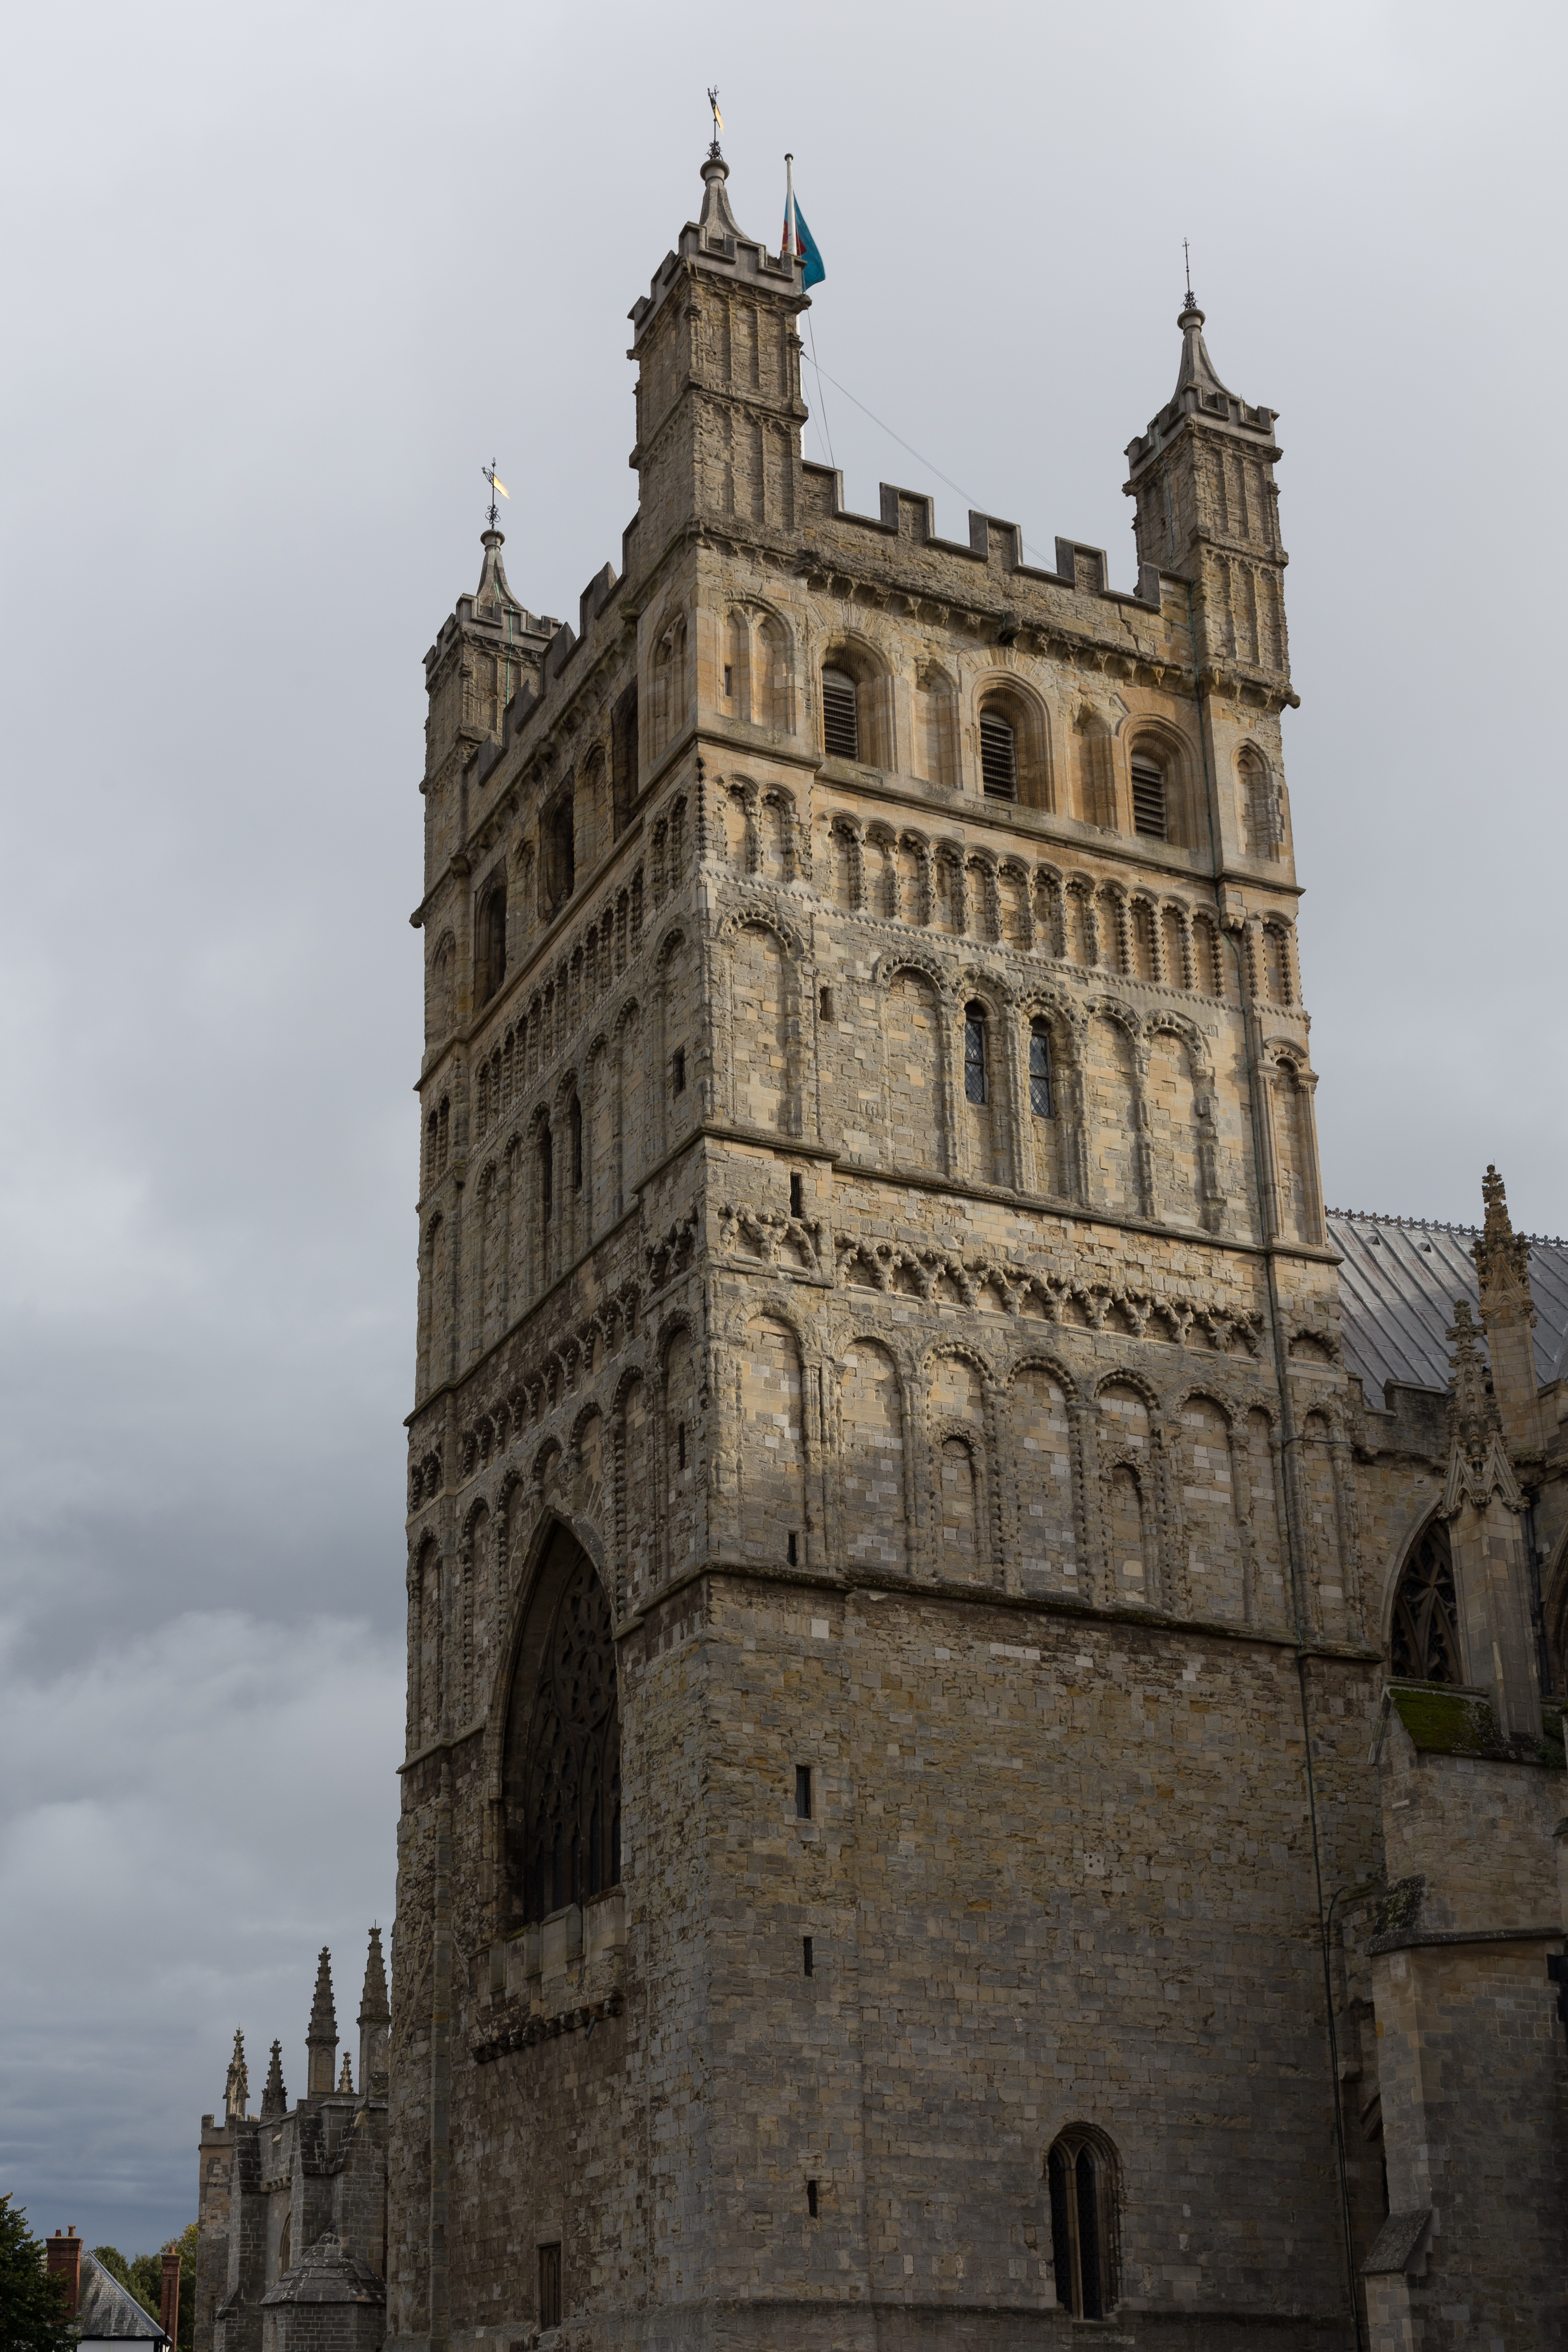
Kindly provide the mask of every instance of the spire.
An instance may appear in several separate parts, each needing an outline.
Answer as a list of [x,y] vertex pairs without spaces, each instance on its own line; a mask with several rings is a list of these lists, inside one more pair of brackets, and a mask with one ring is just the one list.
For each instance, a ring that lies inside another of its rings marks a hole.
[[1176,320],[1184,337],[1182,356],[1173,401],[1179,402],[1184,392],[1194,387],[1201,396],[1221,395],[1228,403],[1237,398],[1220,380],[1208,353],[1202,331],[1206,316],[1197,305],[1188,286],[1185,303]]
[[260,2108],[261,2120],[266,2121],[283,2115],[287,2109],[287,2095],[281,2072],[280,2043],[276,2038],[271,2045],[269,2063]]
[[233,2053],[228,2069],[225,2098],[225,2124],[246,2120],[248,2098],[248,2079],[242,2032],[237,2028]]
[[506,536],[491,524],[481,534],[481,543],[485,551],[480,578],[474,598],[475,612],[484,617],[495,617],[509,611],[521,619],[526,617],[523,609],[510,589],[500,553]]
[[365,1975],[358,2021],[360,2031],[359,2081],[361,2097],[384,2097],[387,2094],[391,2012],[378,1925],[371,1927]]
[[307,2036],[309,2061],[307,2097],[330,2095],[333,2089],[338,2035],[328,1947],[321,1948],[312,2007]]
[[725,190],[730,169],[719,151],[716,140],[700,169],[705,188],[698,225],[702,246],[732,251],[732,241],[742,235]]

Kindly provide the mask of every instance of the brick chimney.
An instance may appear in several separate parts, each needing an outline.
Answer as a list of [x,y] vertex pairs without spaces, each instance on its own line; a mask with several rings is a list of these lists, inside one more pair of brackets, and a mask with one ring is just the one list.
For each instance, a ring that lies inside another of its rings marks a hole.
[[68,2291],[67,2315],[75,2317],[79,2307],[82,2242],[72,2225],[67,2233],[56,2232],[46,2241],[47,2275],[64,2277]]
[[164,2248],[162,2256],[160,2324],[171,2345],[175,2344],[178,2335],[182,2257],[178,2250]]

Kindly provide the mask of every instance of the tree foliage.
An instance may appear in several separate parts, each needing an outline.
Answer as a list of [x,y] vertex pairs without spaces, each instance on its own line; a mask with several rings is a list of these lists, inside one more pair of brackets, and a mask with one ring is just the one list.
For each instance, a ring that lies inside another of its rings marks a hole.
[[47,2275],[44,2243],[28,2232],[24,2210],[13,2206],[10,2193],[0,2194],[0,2352],[61,2352],[76,2341],[75,2327],[65,2313],[69,2293],[62,2277]]

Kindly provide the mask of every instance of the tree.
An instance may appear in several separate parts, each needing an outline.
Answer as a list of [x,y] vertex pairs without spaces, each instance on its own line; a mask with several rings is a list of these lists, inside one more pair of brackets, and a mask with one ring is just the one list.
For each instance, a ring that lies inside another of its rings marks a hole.
[[66,2311],[68,2292],[63,2278],[47,2274],[44,2243],[28,2233],[24,2210],[13,2209],[10,2193],[0,2194],[0,2352],[60,2352],[76,2342],[76,2330]]

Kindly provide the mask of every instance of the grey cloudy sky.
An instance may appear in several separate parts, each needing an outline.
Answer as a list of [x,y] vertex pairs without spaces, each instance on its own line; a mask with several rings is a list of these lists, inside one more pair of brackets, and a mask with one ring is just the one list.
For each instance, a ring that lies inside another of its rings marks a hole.
[[[633,511],[627,311],[698,201],[707,81],[721,86],[732,200],[748,232],[778,239],[785,147],[829,273],[812,317],[820,365],[928,460],[1046,550],[1058,532],[1108,546],[1119,583],[1134,577],[1121,451],[1173,388],[1184,234],[1219,373],[1247,399],[1278,406],[1297,712],[1286,719],[1327,1190],[1334,1203],[1473,1220],[1488,1158],[1531,1229],[1564,1225],[1560,899],[1564,843],[1557,591],[1565,518],[1554,443],[1562,393],[1561,8],[1409,5],[1027,6],[538,7],[81,2],[9,13],[0,97],[4,286],[5,775],[11,891],[0,949],[0,1030],[10,1100],[0,1276],[0,2172],[35,2223],[149,2249],[195,2212],[196,2120],[217,2104],[237,2021],[258,2067],[275,2033],[298,2092],[316,1947],[339,1955],[339,2021],[351,2033],[367,1925],[391,1916],[401,1696],[403,1430],[411,1388],[418,990],[422,652],[478,568],[482,458],[500,460],[511,583],[533,608],[568,615]],[[825,418],[851,504],[875,511],[879,478],[935,490],[940,529],[964,537],[964,503],[829,385]]]

